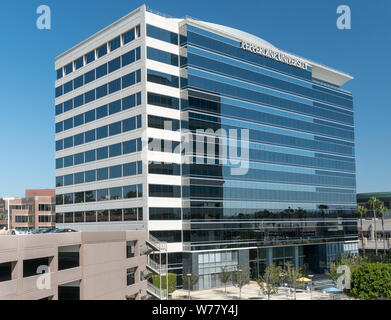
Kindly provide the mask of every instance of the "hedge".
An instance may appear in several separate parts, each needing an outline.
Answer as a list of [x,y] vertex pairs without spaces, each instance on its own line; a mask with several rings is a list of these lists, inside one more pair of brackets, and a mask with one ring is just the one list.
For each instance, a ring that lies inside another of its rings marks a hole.
[[[177,275],[173,273],[168,273],[168,280],[169,294],[174,292],[176,290],[177,282]],[[160,280],[160,276],[156,275],[153,275],[152,278],[152,283],[155,287],[160,288]],[[163,275],[161,276],[162,280],[162,285],[161,289],[166,290],[166,283],[167,285],[166,275]]]
[[358,298],[364,300],[370,300],[382,298],[391,299],[391,264],[373,263],[365,263],[354,268],[351,275],[351,289],[348,294],[353,297]]

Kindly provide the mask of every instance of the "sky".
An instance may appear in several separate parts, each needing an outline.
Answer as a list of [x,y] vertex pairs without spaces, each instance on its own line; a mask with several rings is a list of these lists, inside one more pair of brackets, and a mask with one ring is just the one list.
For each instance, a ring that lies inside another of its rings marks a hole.
[[[255,0],[199,0],[195,1],[169,0],[134,1],[130,0],[14,0],[3,2],[0,14],[0,34],[2,42],[0,53],[0,151],[0,196],[23,196],[26,188],[55,188],[54,105],[55,57],[130,12],[144,3],[151,8],[174,17],[190,16],[197,19],[225,25],[245,31],[260,37],[282,49],[351,74],[355,79],[343,87],[354,94],[357,171],[357,192],[391,191],[391,133],[390,129],[391,109],[389,96],[391,85],[389,74],[391,67],[390,57],[391,45],[391,0],[368,1],[358,0],[281,0],[277,1]],[[51,10],[51,30],[40,30],[35,26],[39,15],[36,11],[39,5],[48,5]],[[337,7],[341,5],[348,5],[351,10],[351,30],[339,30],[336,25],[338,16]]]

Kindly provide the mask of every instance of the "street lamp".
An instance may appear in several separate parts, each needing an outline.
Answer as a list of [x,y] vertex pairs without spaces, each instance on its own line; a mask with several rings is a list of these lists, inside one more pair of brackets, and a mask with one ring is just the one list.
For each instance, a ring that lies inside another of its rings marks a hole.
[[309,286],[310,292],[310,300],[312,300],[312,294],[313,280],[314,275],[308,275],[308,276],[311,280],[311,282]]

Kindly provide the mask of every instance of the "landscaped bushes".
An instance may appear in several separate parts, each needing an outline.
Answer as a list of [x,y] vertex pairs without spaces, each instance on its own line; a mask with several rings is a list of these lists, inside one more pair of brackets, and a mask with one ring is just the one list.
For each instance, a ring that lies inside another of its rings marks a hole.
[[391,264],[373,263],[365,263],[356,267],[352,270],[351,279],[351,290],[348,291],[350,296],[364,300],[371,300],[381,298],[391,299]]
[[[169,294],[172,293],[176,290],[177,280],[177,275],[173,273],[168,273],[168,282]],[[155,287],[160,288],[160,278],[158,275],[153,275],[152,278],[152,283]],[[167,284],[166,275],[161,276],[162,280],[162,287],[161,285],[162,290],[166,290],[167,286],[165,285]]]

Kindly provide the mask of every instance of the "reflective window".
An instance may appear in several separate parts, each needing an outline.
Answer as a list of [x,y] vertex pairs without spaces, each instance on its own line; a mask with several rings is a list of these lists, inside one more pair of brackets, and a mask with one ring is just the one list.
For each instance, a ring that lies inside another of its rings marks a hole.
[[85,123],[87,123],[91,122],[95,120],[95,109],[91,110],[85,113]]
[[83,164],[84,162],[84,152],[76,154],[74,156],[74,165],[76,165]]
[[84,143],[84,135],[82,132],[81,134],[75,135],[74,138],[74,146],[76,146],[80,145]]
[[97,131],[97,139],[99,139],[106,138],[108,135],[108,128],[107,126],[104,126],[100,127],[96,129]]
[[150,92],[147,93],[148,100],[148,104],[164,107],[175,109],[179,109],[179,99],[177,98],[172,97],[154,93]]
[[108,189],[99,189],[101,190],[97,190],[97,199],[98,201],[102,201],[109,200],[109,196]]
[[103,148],[98,148],[97,151],[97,160],[100,160],[108,158],[108,147],[101,147]]
[[176,45],[178,44],[178,36],[176,33],[172,32],[147,24],[147,36]]
[[100,66],[101,67],[96,68],[96,79],[97,79],[106,75],[107,73],[107,64],[104,64]]
[[[84,183],[84,172],[78,172],[80,173],[75,173],[74,176],[74,184],[80,184]],[[83,201],[81,202],[84,202],[84,198]]]
[[64,167],[68,167],[73,166],[73,156],[66,156],[68,157],[64,157]]
[[95,140],[96,138],[95,133],[95,129],[91,129],[93,130],[90,130],[86,132],[85,133],[85,143],[87,143]]
[[71,73],[72,71],[73,73],[73,63],[69,63],[71,64],[66,65],[64,69],[65,69],[65,74],[67,75]]
[[108,65],[109,73],[113,72],[117,70],[121,67],[121,59],[122,58],[118,57],[114,59],[110,61],[109,61]]
[[[82,95],[84,94],[80,95],[74,98],[73,101],[74,108],[76,108],[82,105],[83,105],[84,101],[84,95]],[[65,108],[65,102],[64,104],[64,110]],[[65,110],[64,111],[65,113]]]
[[107,116],[108,114],[108,109],[107,105],[104,105],[96,109],[96,119],[99,119]]
[[86,162],[91,162],[96,160],[95,154],[95,150],[93,150],[85,152],[85,162],[88,163]]
[[113,51],[120,47],[121,43],[120,37],[118,37],[114,39],[109,42],[110,50],[111,51]]
[[100,168],[102,169],[97,169],[97,181],[104,180],[108,179],[108,168]]
[[123,167],[123,176],[129,176],[136,175],[137,173],[136,161],[132,163],[124,164]]
[[109,92],[110,94],[115,92],[121,89],[121,79],[117,79],[112,81],[108,83],[109,87]]
[[156,49],[155,48],[147,47],[147,58],[153,60],[167,64],[175,66],[178,66],[178,55],[172,54],[171,53]]
[[92,70],[84,74],[84,84],[89,84],[87,83],[91,82],[95,80],[95,69]]
[[97,57],[99,58],[107,54],[107,45],[105,42],[105,44],[98,48],[97,51]]
[[89,91],[84,94],[84,100],[85,104],[86,104],[95,100],[95,89]]
[[[114,188],[110,188],[110,200],[117,200],[122,199],[122,187],[116,187]],[[121,210],[121,216],[122,214],[122,208]]]
[[83,67],[84,63],[84,59],[85,58],[81,57],[75,61],[75,68],[76,70],[82,67]]
[[118,121],[118,122],[110,124],[109,127],[109,136],[111,136],[116,135],[121,133],[121,121]]
[[84,114],[81,114],[74,117],[74,127],[80,126],[80,125],[84,124]]
[[109,104],[109,115],[116,113],[121,111],[121,100],[116,100],[118,101],[115,101]]
[[85,181],[86,183],[91,182],[95,182],[96,180],[96,170],[89,170],[91,171],[86,171],[85,174]]
[[76,89],[84,85],[84,79],[83,75],[82,75],[78,77],[73,80],[73,85],[74,89]]
[[96,89],[96,99],[98,99],[107,95],[107,84],[105,84],[101,86],[97,88]]
[[122,175],[122,165],[116,165],[118,166],[113,166],[109,168],[110,179],[117,178],[121,177]]
[[137,198],[137,185],[132,185],[130,186],[124,186],[123,189],[123,194],[124,198]]
[[135,31],[136,30],[132,29],[127,32],[123,34],[123,43],[126,44],[134,40],[135,38]]
[[119,144],[110,145],[109,147],[109,151],[110,157],[113,157],[121,155],[121,143],[117,143]]
[[61,68],[56,71],[57,75],[57,79],[59,79],[63,77],[63,69]]
[[88,53],[85,57],[86,64],[88,64],[94,61],[95,59],[95,51],[92,51]]

